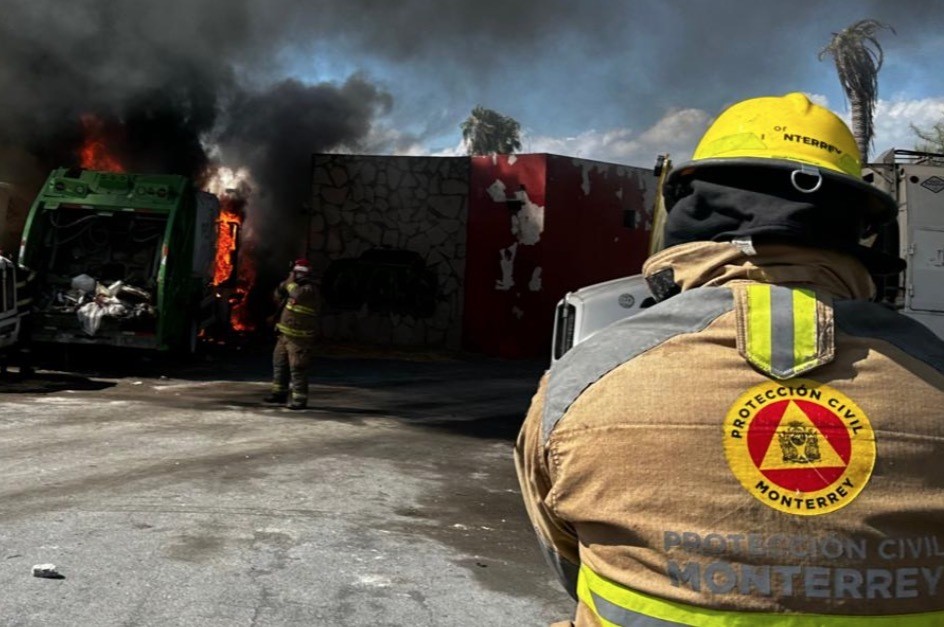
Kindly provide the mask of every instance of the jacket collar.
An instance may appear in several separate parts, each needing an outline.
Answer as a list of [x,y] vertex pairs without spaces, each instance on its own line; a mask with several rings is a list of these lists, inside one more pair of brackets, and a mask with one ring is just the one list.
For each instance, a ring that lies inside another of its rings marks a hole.
[[738,281],[748,281],[811,288],[839,298],[858,299],[871,299],[875,293],[875,287],[865,267],[850,255],[829,250],[796,245],[776,244],[759,245],[754,249],[727,242],[692,242],[668,248],[650,257],[643,266],[643,274],[650,283],[666,283],[665,277],[670,276],[681,291],[704,286],[719,286]]

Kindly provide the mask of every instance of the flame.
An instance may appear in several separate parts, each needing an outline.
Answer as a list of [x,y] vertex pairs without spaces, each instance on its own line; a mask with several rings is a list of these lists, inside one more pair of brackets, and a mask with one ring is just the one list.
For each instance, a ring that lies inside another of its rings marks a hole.
[[84,169],[112,172],[125,172],[124,168],[115,156],[109,153],[106,142],[106,131],[104,121],[91,114],[81,115],[81,121],[84,131],[84,138],[82,146],[79,150],[80,166]]
[[233,200],[224,196],[221,200],[221,210],[218,222],[218,232],[217,247],[214,265],[213,285],[217,287],[231,278],[235,265],[239,230],[243,220],[242,214],[234,204]]
[[218,287],[222,286],[233,289],[229,299],[231,306],[230,324],[235,331],[250,331],[256,328],[247,306],[247,296],[255,283],[256,272],[241,236],[247,206],[251,189],[250,182],[251,178],[245,169],[233,170],[221,166],[210,178],[205,190],[214,194],[220,199],[220,215],[218,221],[218,236],[214,267],[213,285]]

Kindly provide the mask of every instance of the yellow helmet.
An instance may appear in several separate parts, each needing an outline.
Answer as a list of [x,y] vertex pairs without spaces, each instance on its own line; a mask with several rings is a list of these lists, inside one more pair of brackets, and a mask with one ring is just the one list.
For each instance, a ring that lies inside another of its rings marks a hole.
[[842,185],[849,194],[861,196],[861,203],[866,219],[872,226],[886,222],[897,214],[897,205],[890,196],[865,182],[861,177],[862,165],[855,139],[845,123],[831,111],[812,102],[803,93],[790,93],[783,96],[754,98],[734,104],[721,113],[703,135],[690,161],[682,164],[670,173],[664,188],[666,205],[669,210],[685,192],[687,181],[708,176],[718,168],[776,168],[785,171],[784,184],[788,183],[801,192],[813,194],[824,184],[833,189]]

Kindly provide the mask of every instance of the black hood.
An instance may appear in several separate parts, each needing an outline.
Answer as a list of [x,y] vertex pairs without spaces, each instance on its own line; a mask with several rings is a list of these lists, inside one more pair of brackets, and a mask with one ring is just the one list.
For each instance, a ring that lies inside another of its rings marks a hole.
[[729,181],[719,182],[692,179],[689,183],[688,194],[676,200],[667,217],[665,232],[665,247],[696,241],[710,241],[721,242],[750,237],[753,243],[793,243],[845,252],[857,257],[872,274],[895,274],[904,269],[905,263],[901,259],[861,245],[860,240],[866,229],[861,210],[847,195],[837,194],[805,194],[794,189],[778,189],[776,195],[757,190],[769,188],[767,181],[754,181],[754,186],[739,181],[736,187]]

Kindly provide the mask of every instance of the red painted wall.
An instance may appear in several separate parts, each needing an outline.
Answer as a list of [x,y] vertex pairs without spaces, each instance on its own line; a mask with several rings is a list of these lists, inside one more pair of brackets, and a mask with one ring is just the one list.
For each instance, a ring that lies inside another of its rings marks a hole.
[[473,157],[471,161],[463,334],[463,346],[468,350],[506,358],[543,357],[549,355],[554,307],[565,293],[590,284],[639,272],[647,253],[655,177],[647,170],[552,155],[530,155]]

